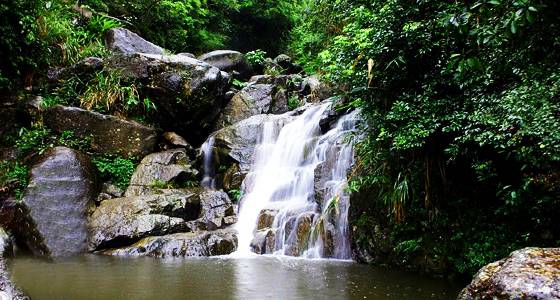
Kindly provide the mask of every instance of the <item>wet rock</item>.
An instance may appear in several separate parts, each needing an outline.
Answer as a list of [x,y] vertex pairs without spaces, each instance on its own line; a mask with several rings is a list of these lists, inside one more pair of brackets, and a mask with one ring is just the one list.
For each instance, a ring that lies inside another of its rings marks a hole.
[[88,241],[89,250],[92,251],[104,248],[130,244],[144,237],[152,235],[162,235],[186,230],[185,221],[195,220],[199,215],[200,209],[200,201],[197,193],[184,190],[162,190],[161,194],[104,200],[89,218],[90,237]]
[[224,174],[223,178],[223,182],[222,186],[225,191],[236,190],[240,190],[243,180],[244,176],[243,175],[240,171],[239,167],[237,164],[233,164],[228,168]]
[[227,165],[232,162],[237,163],[242,174],[246,174],[249,170],[253,158],[254,148],[257,144],[261,136],[264,123],[270,122],[274,128],[279,128],[288,122],[293,118],[291,114],[285,114],[281,115],[257,115],[241,121],[233,125],[224,128],[218,131],[214,134],[215,142],[214,146],[217,150],[220,165]]
[[458,300],[489,299],[533,299],[537,300],[552,299],[560,299],[560,248],[525,248],[511,253],[509,257],[487,265],[480,270],[475,276],[473,280],[458,296]]
[[75,255],[86,251],[87,227],[87,212],[92,205],[97,192],[95,181],[95,172],[88,158],[71,149],[63,147],[57,147],[48,151],[39,158],[37,163],[31,169],[31,178],[20,205],[21,214],[18,234],[34,254],[52,257]]
[[275,85],[265,84],[253,84],[244,88],[232,98],[224,110],[217,122],[216,129],[231,125],[255,115],[274,113],[282,113],[287,111],[287,99],[278,99],[278,104],[275,97],[277,92]]
[[143,159],[136,169],[131,178],[129,187],[126,191],[125,196],[127,197],[143,195],[147,195],[156,192],[159,188],[179,187],[189,181],[196,180],[196,176],[198,175],[198,171],[192,168],[192,165],[187,155],[186,149],[173,149],[162,152],[150,154]]
[[229,50],[217,50],[203,55],[199,57],[199,60],[203,61],[213,66],[218,68],[223,71],[230,72],[237,72],[241,78],[248,78],[251,74],[251,68],[247,62],[244,55],[240,52]]
[[259,230],[267,228],[271,228],[275,219],[276,215],[278,214],[278,210],[268,209],[263,209],[259,214],[257,221],[257,230]]
[[259,230],[254,234],[254,238],[251,243],[251,248],[254,253],[259,254],[273,254],[275,247],[275,231],[271,229],[264,230]]
[[45,125],[57,132],[72,131],[79,137],[84,138],[91,138],[91,145],[93,150],[97,152],[115,154],[129,156],[142,156],[151,153],[156,145],[157,137],[157,133],[155,129],[135,122],[74,107],[68,107],[57,105],[46,110],[44,118]]
[[26,300],[30,299],[10,281],[10,276],[9,276],[7,267],[5,263],[5,257],[13,253],[12,245],[12,241],[10,237],[3,228],[0,227],[0,299],[13,300]]
[[144,39],[135,33],[128,30],[124,28],[114,28],[109,30],[105,34],[105,43],[107,48],[112,51],[118,53],[124,54],[143,53],[161,55],[165,53],[164,49]]
[[174,55],[155,55],[141,53],[111,58],[108,64],[110,69],[114,69],[125,77],[130,77],[143,83],[143,92],[153,100],[158,110],[152,120],[157,123],[165,130],[174,131],[180,134],[193,144],[198,143],[208,136],[216,119],[225,104],[224,95],[229,82],[229,75],[206,63],[186,56]]
[[200,194],[200,199],[201,209],[200,220],[206,223],[207,230],[215,230],[231,224],[236,220],[230,218],[226,219],[226,217],[235,216],[235,212],[231,201],[226,193],[221,191],[206,191]]
[[162,135],[168,144],[169,143],[171,146],[176,147],[185,148],[190,155],[191,151],[194,154],[195,150],[183,137],[178,134],[174,132],[166,132]]
[[103,254],[117,256],[147,256],[164,258],[167,257],[190,257],[209,256],[226,255],[235,251],[237,247],[237,238],[233,230],[218,230],[209,232],[205,231],[200,232],[178,233],[169,235],[145,238],[129,247],[104,251]]
[[309,240],[314,219],[316,214],[309,212],[299,215],[295,220],[295,222],[291,222],[291,226],[295,226],[292,228],[288,228],[290,229],[285,231],[288,236],[288,244],[290,245],[286,251],[285,255],[296,256],[300,256],[307,247]]

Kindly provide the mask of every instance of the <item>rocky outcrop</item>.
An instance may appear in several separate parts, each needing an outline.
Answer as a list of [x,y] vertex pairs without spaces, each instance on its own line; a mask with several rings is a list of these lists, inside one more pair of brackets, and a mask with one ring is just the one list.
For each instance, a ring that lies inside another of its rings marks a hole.
[[9,276],[6,264],[5,263],[5,256],[13,252],[11,239],[4,229],[0,227],[0,299],[21,300],[28,300],[29,298],[11,282]]
[[288,111],[286,96],[274,85],[270,84],[251,84],[244,88],[232,98],[224,110],[217,123],[216,127],[217,129],[234,124],[249,117],[261,114],[271,114],[269,113],[280,114]]
[[476,274],[473,280],[458,296],[458,300],[491,299],[530,299],[535,300],[556,299],[560,299],[560,248],[526,248],[512,252],[509,257],[485,266]]
[[104,250],[101,254],[117,256],[133,256],[170,257],[186,257],[226,255],[235,251],[237,247],[237,238],[234,232],[229,228],[224,230],[182,233],[153,237],[148,237],[143,239],[131,246],[118,249]]
[[155,129],[135,122],[122,119],[114,116],[106,115],[74,107],[67,107],[58,105],[48,109],[45,113],[44,119],[45,125],[57,132],[69,131],[73,131],[76,136],[86,139],[91,139],[91,146],[93,150],[98,152],[130,156],[142,156],[151,153],[155,147],[157,140],[157,133]]
[[256,146],[261,135],[263,127],[265,123],[272,123],[272,126],[279,128],[292,119],[292,114],[284,114],[282,115],[257,115],[241,121],[233,125],[224,128],[218,131],[214,135],[215,141],[214,145],[217,150],[220,165],[227,165],[233,163],[238,164],[240,173],[245,174],[249,171],[255,146]]
[[253,252],[257,254],[273,254],[275,250],[276,239],[275,235],[275,231],[272,229],[267,229],[263,230],[258,230],[255,234],[250,246]]
[[120,73],[123,77],[130,77],[142,83],[142,93],[150,97],[157,107],[158,112],[154,117],[154,121],[160,125],[164,130],[175,131],[185,137],[190,143],[198,143],[209,134],[213,124],[225,103],[224,95],[229,81],[229,75],[206,63],[190,57],[181,55],[160,55],[138,53],[125,56],[115,56],[108,60],[108,68]]
[[275,219],[276,215],[278,214],[278,210],[267,209],[263,209],[259,214],[257,221],[257,230],[259,230],[267,228],[271,228]]
[[108,30],[105,34],[105,39],[106,47],[110,50],[117,53],[124,54],[142,53],[153,54],[161,55],[165,53],[164,49],[144,39],[135,33],[128,30],[124,28],[115,28]]
[[286,74],[291,74],[298,73],[302,71],[302,68],[293,62],[292,58],[285,54],[279,54],[273,61],[274,63],[282,68],[282,71]]
[[146,236],[163,235],[187,230],[185,221],[197,219],[200,211],[200,200],[196,192],[184,190],[161,190],[161,194],[113,199],[103,201],[97,209],[89,217],[90,236],[88,242],[88,249],[92,251],[104,248],[131,244]]
[[333,94],[331,87],[325,83],[315,76],[311,76],[306,78],[305,78],[302,84],[302,93],[309,96],[306,97],[309,102],[317,103],[334,95]]
[[125,195],[127,197],[146,195],[156,192],[159,188],[180,187],[189,181],[197,180],[198,171],[192,168],[192,164],[187,155],[186,149],[179,148],[151,154],[145,157],[137,167],[131,178],[130,183]]
[[199,220],[206,225],[207,230],[214,230],[228,226],[233,224],[237,221],[232,203],[227,194],[221,191],[206,191],[200,194],[201,211]]
[[235,72],[239,74],[240,78],[246,78],[250,77],[251,73],[251,68],[247,62],[244,55],[238,51],[226,50],[217,50],[205,54],[199,57],[198,59],[207,63],[224,71],[231,73]]
[[63,147],[56,147],[43,154],[31,170],[31,178],[20,205],[21,216],[19,221],[17,233],[32,251],[35,255],[42,255],[53,257],[75,255],[86,251],[87,229],[87,212],[97,194],[94,171],[88,159],[81,154],[71,149]]

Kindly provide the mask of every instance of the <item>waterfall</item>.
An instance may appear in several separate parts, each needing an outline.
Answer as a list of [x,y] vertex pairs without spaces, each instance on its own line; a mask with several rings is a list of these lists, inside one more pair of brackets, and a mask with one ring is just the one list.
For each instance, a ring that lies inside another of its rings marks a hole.
[[328,257],[350,259],[350,250],[347,221],[349,196],[345,191],[347,173],[353,163],[354,156],[352,143],[349,139],[358,119],[358,113],[354,112],[341,117],[333,128],[324,134],[321,133],[320,120],[326,116],[331,103],[324,103],[319,105],[311,106],[284,126],[271,122],[263,123],[261,136],[255,149],[252,166],[243,183],[243,197],[240,205],[239,220],[236,226],[239,244],[237,254],[245,255],[251,252],[307,257],[311,258]]
[[201,146],[200,151],[202,152],[203,160],[203,168],[204,172],[202,181],[201,182],[201,186],[206,189],[214,190],[216,188],[215,183],[215,167],[213,161],[214,147],[214,143],[215,139],[214,136],[210,136],[205,143]]

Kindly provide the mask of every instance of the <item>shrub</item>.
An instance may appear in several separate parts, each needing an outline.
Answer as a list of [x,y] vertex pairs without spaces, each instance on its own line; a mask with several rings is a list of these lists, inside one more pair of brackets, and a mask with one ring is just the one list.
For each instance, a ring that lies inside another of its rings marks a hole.
[[124,190],[127,188],[131,178],[133,174],[137,163],[136,160],[112,155],[101,155],[99,156],[94,156],[92,160],[94,164],[98,170],[102,180],[106,181],[110,181],[114,184],[120,188]]

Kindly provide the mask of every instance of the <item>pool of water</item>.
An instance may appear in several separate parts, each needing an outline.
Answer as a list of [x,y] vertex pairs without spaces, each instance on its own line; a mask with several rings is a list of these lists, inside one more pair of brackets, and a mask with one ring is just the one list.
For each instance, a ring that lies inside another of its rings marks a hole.
[[18,258],[10,262],[13,280],[18,285],[35,300],[118,299],[164,299],[168,300],[181,299],[416,299],[455,299],[460,288],[443,280],[432,279],[413,274],[386,270],[346,261],[316,260],[257,256],[253,258],[213,258],[164,260],[148,258],[119,258],[88,255],[52,263],[30,258]]

